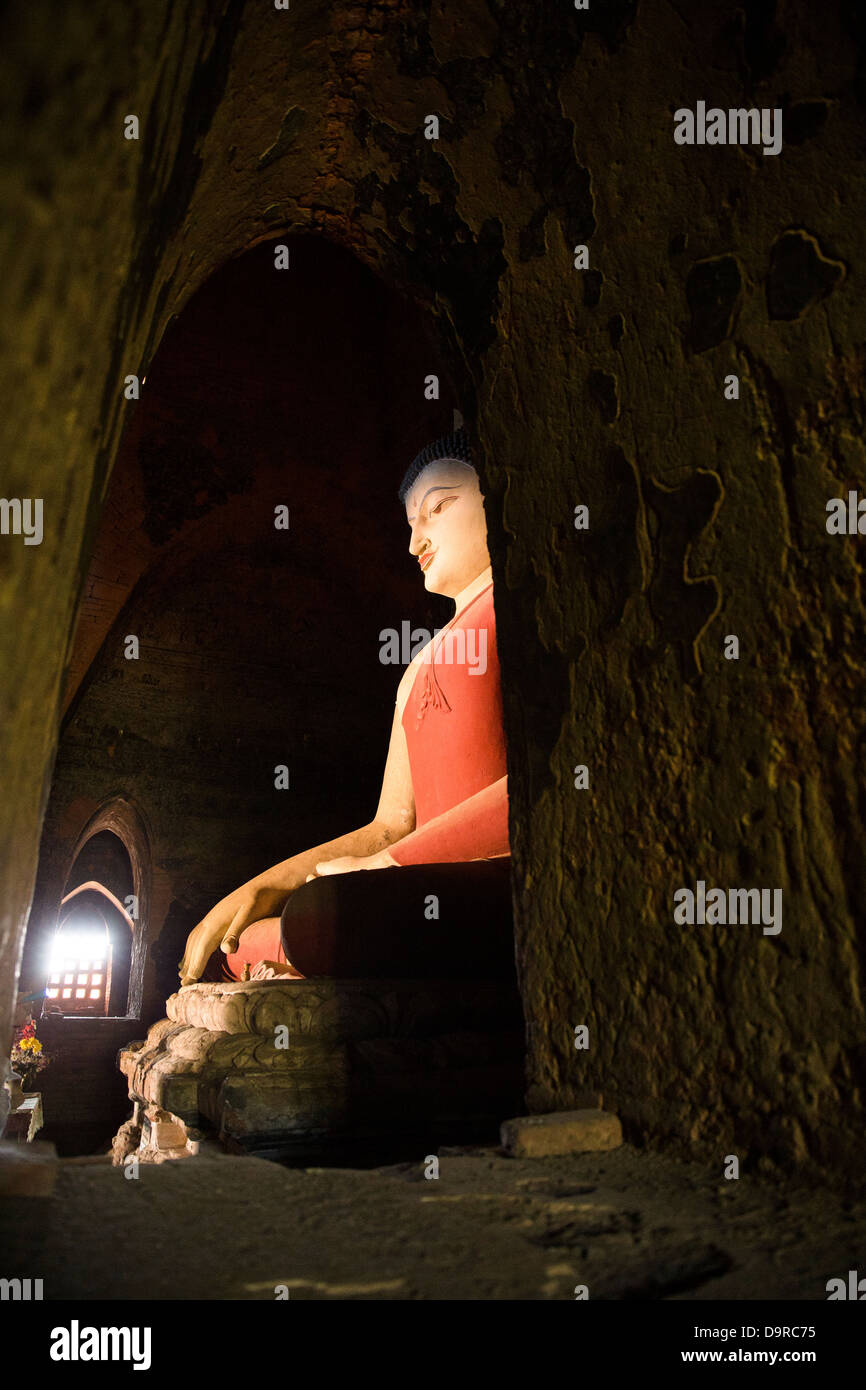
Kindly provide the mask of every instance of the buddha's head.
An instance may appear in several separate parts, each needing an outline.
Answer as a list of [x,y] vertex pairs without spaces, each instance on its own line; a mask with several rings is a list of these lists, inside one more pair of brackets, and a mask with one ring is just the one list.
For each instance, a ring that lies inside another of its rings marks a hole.
[[487,529],[479,478],[471,462],[470,446],[465,431],[460,430],[427,446],[415,459],[405,475],[399,491],[411,530],[409,550],[421,566],[426,590],[454,598],[491,565],[487,545]]

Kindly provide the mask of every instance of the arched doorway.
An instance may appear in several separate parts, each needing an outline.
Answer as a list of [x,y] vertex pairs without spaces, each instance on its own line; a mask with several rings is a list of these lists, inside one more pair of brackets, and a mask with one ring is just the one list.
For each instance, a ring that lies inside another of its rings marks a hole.
[[33,908],[25,942],[18,1007],[21,1022],[30,1013],[49,1063],[35,1081],[42,1098],[44,1125],[38,1137],[55,1143],[61,1155],[105,1151],[113,1128],[126,1113],[126,1089],[115,1065],[118,1049],[141,1031],[142,982],[146,959],[146,935],[152,892],[151,837],[140,812],[128,795],[107,797],[82,823],[80,802],[67,809],[63,834],[47,819]]

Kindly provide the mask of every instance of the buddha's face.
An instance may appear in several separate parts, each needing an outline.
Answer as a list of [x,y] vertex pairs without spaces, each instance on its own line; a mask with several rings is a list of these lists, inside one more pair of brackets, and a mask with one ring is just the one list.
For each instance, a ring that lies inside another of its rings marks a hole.
[[417,558],[423,570],[425,589],[454,599],[490,565],[485,514],[478,476],[471,466],[462,462],[445,460],[432,462],[419,475],[406,498],[406,511],[411,530],[410,553]]

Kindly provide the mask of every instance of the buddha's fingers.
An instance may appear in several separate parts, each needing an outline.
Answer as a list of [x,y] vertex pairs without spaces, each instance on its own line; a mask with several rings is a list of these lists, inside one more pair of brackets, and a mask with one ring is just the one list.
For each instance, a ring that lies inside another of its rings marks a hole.
[[242,906],[235,912],[228,929],[225,933],[220,943],[220,949],[226,954],[232,954],[237,951],[240,937],[243,932],[250,923],[250,907]]
[[179,966],[179,972],[181,987],[198,982],[207,959],[210,953],[207,953],[202,961],[202,951],[199,949],[185,955]]
[[181,988],[196,981],[199,976],[195,974],[192,968],[192,957],[188,944],[183,957],[178,964],[178,971]]
[[178,968],[182,986],[194,983],[198,981],[219,940],[219,928],[215,930],[213,925],[205,919],[193,929],[187,940],[185,952]]

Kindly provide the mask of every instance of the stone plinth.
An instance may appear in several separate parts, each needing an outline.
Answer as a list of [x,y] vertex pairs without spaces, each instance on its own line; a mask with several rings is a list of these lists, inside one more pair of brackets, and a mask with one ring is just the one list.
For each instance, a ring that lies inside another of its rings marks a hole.
[[366,1145],[425,1136],[449,1138],[495,1135],[499,1119],[522,1104],[524,1036],[517,990],[498,982],[310,980],[193,984],[167,1001],[167,1017],[151,1027],[147,1039],[121,1051],[118,1060],[137,1110],[114,1140],[115,1163],[134,1150],[142,1161],[155,1161],[194,1154],[202,1140],[217,1138],[227,1149],[303,1159],[352,1152]]

